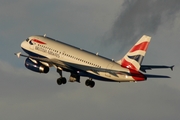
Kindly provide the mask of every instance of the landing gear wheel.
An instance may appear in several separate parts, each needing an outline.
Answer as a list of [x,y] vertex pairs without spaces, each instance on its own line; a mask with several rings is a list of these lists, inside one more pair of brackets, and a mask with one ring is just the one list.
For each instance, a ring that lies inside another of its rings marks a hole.
[[93,81],[90,82],[90,87],[93,88],[95,86],[95,82]]
[[90,82],[91,82],[88,78],[85,83],[86,86],[90,86]]
[[65,77],[63,77],[61,78],[62,84],[66,84],[67,81]]
[[58,78],[57,80],[57,84],[60,85],[62,84],[62,82],[61,78]]
[[87,79],[89,80],[86,80],[85,85],[91,87],[92,89],[95,85],[95,82],[91,80]]
[[63,78],[59,78],[58,77],[57,82],[58,85],[65,84],[66,84],[67,81],[65,77],[61,77]]

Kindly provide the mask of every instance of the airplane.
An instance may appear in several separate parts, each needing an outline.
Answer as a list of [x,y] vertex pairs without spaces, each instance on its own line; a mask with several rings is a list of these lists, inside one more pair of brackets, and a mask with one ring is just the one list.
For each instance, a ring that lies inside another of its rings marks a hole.
[[141,65],[142,62],[148,48],[151,38],[150,36],[144,35],[140,38],[137,42],[127,53],[122,59],[116,61],[112,59],[109,59],[99,55],[98,53],[93,53],[68,44],[46,36],[46,35],[35,35],[29,37],[21,43],[21,47],[28,55],[21,54],[20,52],[14,54],[18,57],[26,57],[25,63],[25,67],[30,70],[39,73],[45,73],[45,74],[49,72],[50,67],[55,67],[60,76],[57,80],[58,85],[66,84],[67,80],[62,74],[62,71],[70,72],[69,82],[75,82],[75,81],[80,83],[80,76],[89,78],[85,81],[85,85],[92,88],[96,85],[93,79],[102,81],[111,82],[135,82],[144,81],[148,78],[170,78],[169,76],[159,75],[155,75],[145,74],[147,69],[148,70],[162,68],[170,68],[172,71],[174,66],[156,65]]

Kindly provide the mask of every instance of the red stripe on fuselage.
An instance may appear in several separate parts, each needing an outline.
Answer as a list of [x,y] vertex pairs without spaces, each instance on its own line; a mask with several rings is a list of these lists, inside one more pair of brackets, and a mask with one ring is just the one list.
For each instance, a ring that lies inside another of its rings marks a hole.
[[136,70],[138,69],[133,65],[133,64],[129,62],[124,59],[123,59],[121,63],[121,66],[129,69]]
[[36,39],[33,39],[33,43],[34,42],[41,44],[46,44],[46,43]]
[[143,81],[147,79],[143,74],[138,71],[135,71],[130,69],[130,71],[132,78],[136,81]]
[[130,73],[132,77],[135,81],[142,81],[146,80],[146,77],[141,73],[140,73],[134,65],[124,59],[123,58],[121,65],[121,66],[126,68],[129,69]]
[[146,51],[148,47],[149,43],[150,42],[143,42],[139,44],[134,46],[130,51],[131,52],[133,52],[139,50]]

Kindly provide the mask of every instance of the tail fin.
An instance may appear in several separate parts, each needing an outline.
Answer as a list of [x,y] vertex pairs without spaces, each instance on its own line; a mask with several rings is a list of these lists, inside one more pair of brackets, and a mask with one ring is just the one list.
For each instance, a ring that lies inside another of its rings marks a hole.
[[121,66],[127,68],[138,71],[140,68],[140,66],[146,53],[148,46],[150,42],[151,38],[150,36],[143,35],[139,40],[129,51],[121,60],[117,61]]

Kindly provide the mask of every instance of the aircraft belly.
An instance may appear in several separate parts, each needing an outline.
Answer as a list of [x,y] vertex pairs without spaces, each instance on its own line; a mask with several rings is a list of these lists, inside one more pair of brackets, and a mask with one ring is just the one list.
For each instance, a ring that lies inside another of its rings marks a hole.
[[108,72],[109,76],[108,77],[107,72],[101,72],[95,73],[91,71],[89,71],[87,72],[91,75],[89,76],[88,74],[88,77],[93,77],[91,78],[104,81],[108,81],[121,82],[125,82],[134,81],[134,79],[130,76],[124,75],[126,74],[120,75],[122,74],[117,74],[116,76],[109,73]]

